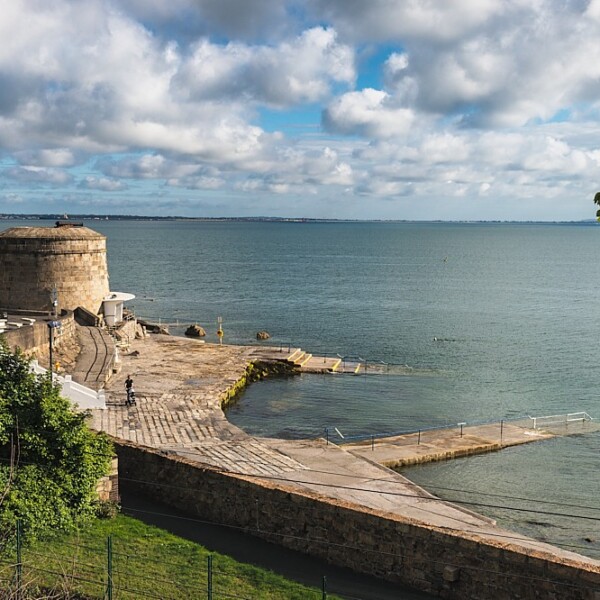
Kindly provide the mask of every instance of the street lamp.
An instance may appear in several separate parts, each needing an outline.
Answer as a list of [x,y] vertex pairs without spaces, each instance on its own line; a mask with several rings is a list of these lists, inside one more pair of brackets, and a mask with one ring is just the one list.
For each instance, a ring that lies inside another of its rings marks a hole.
[[56,318],[57,317],[58,297],[58,293],[57,288],[55,283],[50,294],[52,306],[52,316]]
[[51,382],[53,379],[53,347],[54,329],[61,327],[61,322],[54,320],[47,323],[49,331],[49,366],[50,376]]

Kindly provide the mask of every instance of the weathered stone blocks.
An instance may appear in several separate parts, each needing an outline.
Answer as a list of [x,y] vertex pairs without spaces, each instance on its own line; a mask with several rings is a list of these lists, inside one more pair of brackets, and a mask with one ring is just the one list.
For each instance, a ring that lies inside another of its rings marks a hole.
[[85,227],[21,227],[8,229],[0,234],[0,308],[50,312],[52,308],[51,293],[55,285],[58,293],[58,308],[72,310],[81,305],[96,314],[101,310],[103,298],[109,293],[108,274],[106,256],[106,237]]

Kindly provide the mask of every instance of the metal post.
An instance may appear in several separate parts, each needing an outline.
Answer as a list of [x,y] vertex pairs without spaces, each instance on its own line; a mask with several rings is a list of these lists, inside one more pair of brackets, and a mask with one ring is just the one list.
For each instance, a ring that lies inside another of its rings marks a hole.
[[421,431],[419,428],[418,433],[418,445],[420,445],[421,437]]
[[464,422],[462,422],[457,424],[460,426],[460,436],[462,439],[463,435],[463,426],[467,424]]
[[322,600],[327,600],[327,580],[326,576],[323,576],[322,579]]
[[217,319],[218,325],[217,335],[219,339],[219,344],[222,345],[222,340],[224,333],[222,327],[222,317],[218,315]]
[[504,422],[505,421],[501,420],[500,425],[500,432],[501,444],[503,441],[503,426]]
[[326,443],[328,446],[329,440],[329,433],[328,428],[325,428]]
[[48,324],[49,330],[49,362],[50,380],[52,383],[53,379],[53,327],[51,323]]
[[107,600],[113,600],[113,569],[112,560],[113,556],[112,549],[112,537],[110,534],[107,539]]
[[22,525],[21,520],[17,520],[16,527],[16,540],[17,550],[16,573],[16,581],[17,591],[16,589],[17,599],[22,597],[21,591],[22,581]]
[[212,600],[213,596],[213,590],[212,573],[213,575],[212,567],[212,563],[213,559],[212,555],[208,555],[207,560],[207,599]]
[[372,447],[372,451],[374,451],[374,435],[371,436]]

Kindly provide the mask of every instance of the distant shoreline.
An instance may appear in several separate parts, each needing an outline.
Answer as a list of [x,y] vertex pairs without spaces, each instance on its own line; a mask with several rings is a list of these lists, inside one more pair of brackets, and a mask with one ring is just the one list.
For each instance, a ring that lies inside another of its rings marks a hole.
[[74,214],[65,219],[65,214],[0,214],[0,221],[25,220],[42,220],[59,221],[70,220],[79,221],[83,220],[110,221],[174,221],[207,222],[253,222],[276,223],[394,223],[417,224],[538,224],[545,225],[558,224],[584,225],[597,224],[595,219],[568,221],[478,220],[421,220],[399,219],[344,219],[322,218],[292,217],[270,217],[266,216],[248,217],[196,217],[174,216],[130,215],[120,215]]

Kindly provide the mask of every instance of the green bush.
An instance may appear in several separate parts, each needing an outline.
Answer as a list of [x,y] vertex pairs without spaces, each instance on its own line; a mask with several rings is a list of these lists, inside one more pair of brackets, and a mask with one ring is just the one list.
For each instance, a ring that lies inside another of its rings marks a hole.
[[85,413],[75,411],[68,400],[62,397],[57,386],[53,385],[49,377],[36,375],[30,371],[29,361],[19,353],[11,353],[0,339],[0,527],[13,526],[18,518],[22,521],[24,533],[32,538],[49,531],[67,530],[94,516],[97,504],[96,487],[100,478],[108,473],[112,451],[111,445],[106,436],[97,434],[87,428]]

